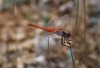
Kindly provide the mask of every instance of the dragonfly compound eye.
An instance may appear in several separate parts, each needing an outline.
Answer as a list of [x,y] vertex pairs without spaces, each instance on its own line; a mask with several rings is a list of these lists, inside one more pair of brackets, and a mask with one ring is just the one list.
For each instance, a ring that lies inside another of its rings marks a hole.
[[69,32],[68,31],[68,36],[71,37],[71,33]]

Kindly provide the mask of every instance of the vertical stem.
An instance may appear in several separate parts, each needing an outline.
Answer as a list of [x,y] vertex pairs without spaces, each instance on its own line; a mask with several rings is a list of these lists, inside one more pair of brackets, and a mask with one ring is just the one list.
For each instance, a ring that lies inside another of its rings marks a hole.
[[69,48],[70,48],[72,58],[73,68],[75,68],[74,61],[73,53],[71,43]]
[[48,56],[50,63],[50,68],[53,68],[52,63],[50,58],[50,54],[49,50],[50,52],[49,43],[49,36],[48,38]]
[[[85,4],[85,0],[83,0],[84,4],[84,23],[85,27],[84,32],[84,43],[86,46],[86,9]],[[82,51],[82,52],[84,59],[86,68],[87,68],[87,63],[84,51]]]
[[[0,23],[0,46],[1,46],[1,23]],[[0,21],[1,22],[1,21]],[[0,52],[1,52],[1,51]]]
[[[79,10],[79,0],[77,0],[77,5],[76,9],[77,7],[76,11],[77,11],[76,17],[76,21],[73,34],[75,36],[77,32],[77,28],[78,22]],[[74,38],[74,37],[73,36],[73,38]]]
[[[76,35],[77,37],[76,33],[77,35],[78,23],[79,18],[78,20],[79,16],[79,0],[77,0],[76,7],[76,13],[77,11],[76,16],[76,20],[75,25],[73,31],[74,29],[73,33],[74,45],[75,47],[76,45],[77,40],[76,42],[75,37]],[[75,55],[73,59],[72,47],[70,43],[70,49],[72,58],[73,68],[75,68],[74,59],[75,61]]]
[[[74,60],[72,48],[71,43],[67,43],[71,46],[69,46],[71,52],[72,60],[73,68],[75,68]],[[64,39],[67,41],[67,39],[65,37]],[[66,45],[66,47],[67,47],[67,46]]]
[[[79,0],[77,0],[77,11],[76,18],[76,22],[75,27],[76,25],[76,30],[77,30],[78,21],[79,11]],[[77,31],[75,31],[75,32],[76,32]]]

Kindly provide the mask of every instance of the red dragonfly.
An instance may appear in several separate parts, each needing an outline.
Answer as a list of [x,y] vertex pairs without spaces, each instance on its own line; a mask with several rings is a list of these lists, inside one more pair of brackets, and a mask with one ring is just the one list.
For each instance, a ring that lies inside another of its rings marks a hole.
[[70,17],[67,15],[62,16],[59,20],[56,20],[56,18],[50,20],[47,25],[46,27],[42,27],[35,24],[33,24],[29,23],[28,25],[41,29],[46,31],[50,33],[50,34],[54,34],[54,33],[62,37],[63,38],[67,38],[67,39],[71,37],[71,33],[69,32],[64,31],[64,29],[63,28],[66,22],[66,20]]

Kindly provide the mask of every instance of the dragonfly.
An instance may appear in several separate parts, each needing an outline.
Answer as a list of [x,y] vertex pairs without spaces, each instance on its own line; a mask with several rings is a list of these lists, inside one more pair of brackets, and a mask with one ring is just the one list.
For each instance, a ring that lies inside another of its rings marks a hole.
[[[50,34],[49,35],[53,34],[57,34],[57,35],[61,36],[61,44],[70,48],[73,62],[73,68],[76,67],[74,65],[74,61],[72,52],[71,45],[67,46],[66,44],[66,40],[68,42],[70,41],[68,40],[71,36],[72,34],[68,31],[66,32],[63,28],[66,22],[69,17],[69,15],[65,14],[67,15],[62,16],[61,18],[57,20],[57,18],[51,19],[48,23],[46,27],[42,27],[35,24],[30,24],[32,23],[27,24],[30,26],[34,26],[33,27],[41,29],[46,31]],[[67,43],[70,44],[72,43]]]
[[57,20],[57,18],[54,18],[52,19],[48,22],[46,27],[42,27],[35,24],[30,23],[27,25],[32,26],[33,26],[33,27],[41,29],[46,31],[51,35],[52,34],[56,34],[60,36],[61,36],[61,44],[64,45],[65,41],[66,40],[70,38],[71,37],[71,33],[68,31],[66,32],[63,28],[66,22],[69,17],[70,16],[66,14],[66,15],[63,16]]

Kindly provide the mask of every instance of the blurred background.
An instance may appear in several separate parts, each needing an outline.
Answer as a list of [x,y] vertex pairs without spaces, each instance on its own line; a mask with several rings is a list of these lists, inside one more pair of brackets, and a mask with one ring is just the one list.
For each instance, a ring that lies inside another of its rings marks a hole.
[[[0,68],[50,68],[50,62],[48,56],[48,44],[47,37],[44,38],[43,35],[44,31],[40,29],[35,28],[27,25],[29,24],[27,23],[34,23],[40,26],[44,26],[43,27],[47,24],[50,19],[55,18],[55,17],[59,19],[62,16],[66,14],[70,15],[69,16],[68,21],[67,19],[66,24],[64,27],[65,30],[70,32],[72,33],[72,37],[70,38],[72,41],[72,48],[73,52],[74,62],[76,68],[86,68],[86,66],[87,64],[87,68],[100,68],[100,30],[99,32],[100,26],[100,0],[55,0],[0,0]],[[53,68],[73,68],[71,54],[70,49],[66,47],[61,45],[61,37],[60,37],[56,35],[51,35],[50,37],[49,35],[50,54],[50,56]],[[84,11],[84,3],[85,4],[85,13]],[[84,58],[85,55],[85,60]]]

